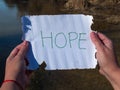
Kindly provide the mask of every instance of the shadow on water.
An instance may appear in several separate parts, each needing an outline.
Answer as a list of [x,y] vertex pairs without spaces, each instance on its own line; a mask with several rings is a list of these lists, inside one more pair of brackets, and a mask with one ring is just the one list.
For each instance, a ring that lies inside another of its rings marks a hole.
[[[118,58],[119,62],[120,60],[120,15],[120,0],[4,0],[4,1],[9,8],[13,8],[16,7],[18,11],[17,15],[20,17],[20,16],[27,15],[41,15],[48,14],[46,15],[63,14],[77,14],[92,15],[93,17],[93,22],[92,27],[91,25],[92,30],[96,30],[102,32],[107,35],[107,36],[113,40]],[[67,90],[65,89],[72,90],[112,90],[111,86],[109,84],[106,80],[97,73],[99,71],[95,70],[81,70],[61,71],[45,71],[40,69],[33,74],[31,81],[32,81],[29,87],[28,86],[28,90],[33,90],[33,88],[37,90],[41,89],[44,90],[58,90],[58,88],[60,88],[59,90]],[[19,41],[15,42],[9,46],[14,46],[14,43],[20,42]],[[8,54],[5,53],[4,58],[5,58]],[[5,48],[4,44],[2,47]],[[0,39],[3,40],[4,38]],[[3,66],[2,69],[3,71]]]

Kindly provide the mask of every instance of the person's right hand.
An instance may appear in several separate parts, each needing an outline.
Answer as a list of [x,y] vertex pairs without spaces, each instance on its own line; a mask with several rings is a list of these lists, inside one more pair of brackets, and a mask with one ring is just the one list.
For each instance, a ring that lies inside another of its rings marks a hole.
[[25,58],[28,48],[28,43],[29,42],[25,41],[13,49],[13,51],[12,51],[7,59],[6,64],[5,76],[5,80],[14,80],[18,82],[22,85],[23,88],[25,88],[25,86],[27,83],[28,77],[27,79],[26,70],[26,63]]
[[100,68],[100,73],[104,75],[109,74],[118,69],[118,66],[115,54],[114,55],[114,51],[112,41],[103,34],[98,32],[99,33],[91,32],[90,35],[91,39],[95,46],[97,50],[96,57],[96,58],[98,61]]

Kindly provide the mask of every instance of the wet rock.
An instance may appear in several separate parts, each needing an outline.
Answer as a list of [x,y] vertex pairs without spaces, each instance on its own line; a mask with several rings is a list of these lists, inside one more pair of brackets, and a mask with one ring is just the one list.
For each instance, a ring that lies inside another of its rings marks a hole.
[[115,15],[111,16],[106,18],[106,19],[108,23],[115,24],[120,24],[120,16],[116,16]]
[[99,15],[103,15],[101,14],[107,15],[111,15],[109,14],[114,15],[120,15],[120,11],[119,13],[120,9],[119,10],[120,5],[120,0],[67,0],[69,1],[65,4],[65,8],[66,10],[64,11],[71,11],[71,13],[82,13],[86,14]]
[[92,5],[105,6],[114,5],[118,3],[120,0],[88,0],[88,3],[89,1]]
[[85,4],[84,1],[86,0],[68,0],[68,1],[65,5],[66,10],[67,9],[71,9],[76,10],[77,9],[84,10],[85,6],[84,8]]

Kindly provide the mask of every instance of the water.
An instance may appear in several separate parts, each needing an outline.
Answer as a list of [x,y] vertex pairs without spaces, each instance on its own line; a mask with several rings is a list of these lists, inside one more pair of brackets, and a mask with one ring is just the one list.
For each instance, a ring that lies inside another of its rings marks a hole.
[[8,53],[11,49],[12,48],[19,43],[21,38],[20,39],[21,33],[22,35],[21,28],[20,17],[17,16],[17,9],[16,7],[10,8],[6,5],[6,4],[3,0],[1,1],[0,2],[0,13],[1,11],[0,16],[0,42],[1,40],[0,45],[0,60],[5,58],[5,57],[8,55],[4,53]]
[[[119,0],[117,0],[114,2],[116,0],[113,0],[103,1],[101,5],[99,2],[99,0],[98,1],[98,3],[93,0],[76,0],[73,2],[67,2],[67,0],[0,0],[0,72],[1,70],[0,77],[0,81],[2,81],[3,80],[4,68],[5,61],[11,50],[17,45],[21,42],[22,33],[21,26],[21,19],[20,17],[26,14],[34,15],[49,14],[65,14],[70,13],[72,14],[77,13],[82,14],[93,15],[94,18],[93,21],[94,22],[92,26],[91,26],[93,30],[96,30],[102,32],[107,35],[107,36],[113,40],[118,58],[119,62],[120,60],[120,56],[119,58],[120,52],[120,7]],[[77,88],[84,90],[86,89],[82,89],[88,87],[85,85],[91,85],[89,88],[89,90],[90,90],[91,87],[91,90],[95,90],[100,83],[100,82],[107,86],[102,86],[107,88],[105,89],[107,90],[111,90],[111,86],[110,88],[108,82],[106,82],[104,78],[102,82],[98,77],[100,77],[96,72],[96,74],[92,71],[88,71],[86,70],[83,74],[82,71],[77,71],[76,75],[83,75],[84,81],[85,79],[86,83],[79,86],[81,86],[82,87],[77,86]],[[91,80],[94,78],[90,78],[89,74],[94,77],[98,79],[94,81],[96,81],[96,85],[94,85],[95,83],[89,83],[88,79],[89,80]],[[55,72],[50,72],[49,70],[48,74],[49,75],[44,77],[47,78],[45,77],[49,78],[46,80],[49,80],[51,73],[57,75],[57,73]],[[70,73],[72,73],[72,71],[69,71],[69,73],[67,76],[71,78],[70,80],[72,80],[73,77],[70,76]],[[78,77],[77,80],[76,78],[77,83],[81,83],[83,79],[81,79],[78,81],[77,82]],[[61,75],[67,74],[65,73],[67,72],[62,72],[58,74]],[[97,90],[102,90],[102,87],[101,85]],[[56,76],[57,79],[61,80],[61,79],[60,75],[59,77]],[[52,78],[51,76],[52,81],[55,82],[54,77]],[[75,3],[75,1],[79,1],[79,3]],[[63,85],[64,85],[64,80],[62,81]],[[74,83],[74,87],[76,85],[78,85]],[[44,86],[45,83],[41,84]],[[93,74],[90,74],[92,72],[93,72]],[[66,87],[68,87],[67,86],[65,83]],[[70,86],[69,84],[67,85]],[[96,1],[98,0],[94,0]]]
[[3,78],[4,70],[5,61],[10,52],[17,44],[21,42],[21,36],[22,32],[21,29],[20,16],[19,18],[17,14],[18,12],[18,11],[16,7],[11,7],[13,8],[8,7],[4,1],[5,0],[0,0],[0,72],[1,70],[0,76],[0,80],[4,79]]

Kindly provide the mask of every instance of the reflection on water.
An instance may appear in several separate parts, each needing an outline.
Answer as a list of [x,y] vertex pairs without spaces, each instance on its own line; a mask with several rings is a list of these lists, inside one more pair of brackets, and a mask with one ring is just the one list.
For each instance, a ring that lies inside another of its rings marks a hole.
[[[27,14],[33,15],[50,14],[72,14],[76,13],[88,15],[93,15],[94,18],[93,21],[94,22],[92,26],[91,26],[93,30],[95,30],[100,31],[104,33],[113,40],[119,60],[120,60],[120,56],[119,58],[120,52],[120,11],[120,0],[0,0],[0,43],[0,62],[3,63],[3,61],[8,55],[8,54],[12,49],[15,46],[20,42],[21,42],[21,28],[20,17]],[[0,71],[4,69],[3,68],[0,64]],[[101,86],[99,90],[103,90],[101,88]],[[0,78],[4,78],[2,77],[0,77]],[[111,90],[110,87],[109,90]],[[87,79],[87,76],[86,77]]]

